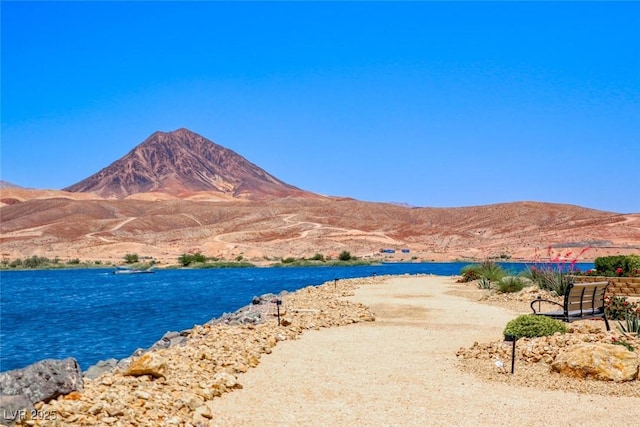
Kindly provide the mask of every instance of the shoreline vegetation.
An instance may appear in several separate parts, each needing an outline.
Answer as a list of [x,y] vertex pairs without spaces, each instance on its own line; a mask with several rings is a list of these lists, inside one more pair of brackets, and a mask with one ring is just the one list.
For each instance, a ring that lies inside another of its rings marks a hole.
[[[145,270],[151,268],[158,270],[197,269],[230,268],[268,268],[342,266],[342,267],[409,263],[429,264],[434,263],[461,263],[476,264],[484,261],[477,259],[457,259],[446,261],[439,261],[418,259],[400,260],[378,259],[365,259],[354,257],[348,260],[337,260],[326,259],[321,261],[313,259],[299,258],[286,258],[279,261],[273,260],[262,260],[258,261],[252,260],[225,260],[219,259],[202,262],[195,262],[185,265],[178,262],[174,264],[162,264],[153,260],[146,262],[136,262],[132,263],[122,262],[82,261],[78,259],[73,259],[65,261],[34,256],[29,258],[10,260],[5,259],[0,262],[0,271],[25,271],[48,270],[77,269],[104,269],[124,267]],[[497,260],[498,264],[532,264],[541,263],[541,260]],[[579,263],[593,263],[593,260],[583,260]],[[542,263],[551,263],[551,261],[542,261]]]
[[46,270],[65,269],[119,268],[124,267],[140,270],[155,269],[187,269],[240,268],[271,267],[305,267],[379,265],[384,260],[372,259],[363,259],[352,255],[347,251],[343,251],[335,260],[318,253],[311,258],[299,258],[289,257],[279,259],[245,260],[241,255],[232,260],[227,260],[214,257],[207,257],[199,253],[191,254],[183,254],[178,258],[176,263],[162,265],[152,258],[141,258],[136,254],[126,254],[120,263],[110,262],[81,260],[77,258],[64,261],[57,257],[52,259],[35,255],[24,259],[19,258],[11,260],[5,258],[0,261],[0,271]]
[[[406,261],[353,260],[345,261],[336,260],[323,262],[317,261],[301,259],[289,262],[255,263],[247,261],[226,261],[222,260],[218,261],[196,262],[186,266],[178,263],[162,265],[158,263],[113,263],[91,262],[44,262],[34,263],[12,262],[0,264],[0,271],[22,271],[55,270],[99,269],[120,268],[125,267],[138,270],[146,270],[152,268],[156,270],[177,270],[225,268],[276,268],[299,267],[349,267],[363,265],[381,265],[383,262],[400,263],[408,262]],[[427,263],[431,261],[408,261],[410,262],[420,262]],[[458,261],[449,261],[453,263]]]

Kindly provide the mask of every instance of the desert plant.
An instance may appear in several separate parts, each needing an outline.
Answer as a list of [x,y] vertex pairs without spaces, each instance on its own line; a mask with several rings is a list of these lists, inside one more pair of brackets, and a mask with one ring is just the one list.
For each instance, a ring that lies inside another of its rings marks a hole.
[[571,280],[566,272],[557,269],[552,266],[542,267],[537,267],[535,266],[530,268],[527,272],[523,273],[524,277],[527,277],[537,284],[540,288],[554,293],[558,296],[563,296]]
[[513,276],[507,276],[500,280],[497,284],[497,288],[499,292],[504,293],[509,293],[518,292],[524,288],[525,284],[521,277]]
[[626,312],[625,315],[624,323],[620,321],[618,323],[618,328],[620,332],[638,335],[640,338],[640,313],[636,312]]
[[560,321],[548,317],[531,314],[525,314],[517,317],[506,324],[504,331],[504,336],[513,336],[517,339],[524,337],[532,338],[535,337],[549,336],[558,332],[561,333],[566,333],[567,330],[565,325]]
[[491,280],[485,277],[481,277],[478,281],[478,287],[481,289],[491,289],[492,285]]
[[482,277],[486,278],[493,282],[498,282],[507,275],[506,271],[498,264],[494,262],[490,261],[484,261],[478,265],[477,273]]
[[480,276],[478,272],[478,264],[469,264],[460,269],[460,274],[463,278],[459,282],[469,282],[480,279]]
[[482,279],[484,278],[490,282],[497,282],[507,275],[506,271],[498,264],[492,261],[485,261],[478,264],[470,264],[463,267],[460,272],[463,277],[461,282],[465,282]]
[[615,295],[611,296],[607,295],[605,298],[605,311],[607,318],[614,320],[625,320],[627,313],[637,313],[640,308],[637,303],[629,302],[626,296],[619,296]]
[[340,253],[338,258],[339,258],[340,261],[348,261],[352,259],[352,255],[347,251],[345,250]]
[[571,281],[569,277],[577,272],[576,264],[580,256],[590,249],[589,247],[584,248],[576,255],[571,258],[572,252],[561,253],[559,252],[555,253],[550,245],[547,249],[548,263],[539,263],[539,257],[537,249],[534,258],[534,265],[528,268],[523,274],[523,276],[529,278],[541,288],[555,293],[556,295],[561,296],[565,294],[567,287]]

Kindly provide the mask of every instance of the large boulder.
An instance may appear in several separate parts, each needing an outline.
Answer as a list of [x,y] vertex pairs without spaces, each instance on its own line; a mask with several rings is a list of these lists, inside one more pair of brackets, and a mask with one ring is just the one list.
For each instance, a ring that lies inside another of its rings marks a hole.
[[25,395],[4,395],[0,394],[0,424],[5,425],[13,425],[14,421],[20,418],[24,418],[24,414],[33,410],[33,404]]
[[638,378],[639,362],[637,354],[620,345],[597,343],[588,343],[567,348],[556,357],[551,366],[553,370],[562,374],[579,378],[589,378],[608,381],[631,381]]
[[73,357],[62,360],[49,359],[41,361],[24,368],[0,373],[0,407],[1,421],[7,423],[20,415],[20,410],[31,410],[34,404],[40,402],[47,402],[61,395],[65,395],[75,391],[82,390],[83,386],[82,374],[77,362]]
[[33,404],[41,401],[47,402],[61,395],[65,395],[74,391],[82,390],[83,386],[82,374],[77,362],[73,357],[62,360],[47,359],[36,363],[24,368],[0,373],[0,393],[4,395],[25,395]]

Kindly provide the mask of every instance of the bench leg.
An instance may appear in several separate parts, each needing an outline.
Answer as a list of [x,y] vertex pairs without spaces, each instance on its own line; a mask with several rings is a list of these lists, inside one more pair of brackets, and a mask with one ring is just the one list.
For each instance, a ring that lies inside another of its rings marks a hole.
[[610,331],[610,326],[608,320],[606,316],[604,316],[605,326],[606,324],[606,330],[609,331]]

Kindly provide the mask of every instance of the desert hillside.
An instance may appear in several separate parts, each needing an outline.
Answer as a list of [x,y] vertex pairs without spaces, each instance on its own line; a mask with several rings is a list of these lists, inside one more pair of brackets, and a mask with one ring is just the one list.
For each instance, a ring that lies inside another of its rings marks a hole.
[[[566,205],[526,202],[459,208],[415,208],[345,199],[320,200],[297,198],[262,200],[186,200],[180,199],[152,201],[143,199],[109,200],[83,194],[32,191],[34,198],[25,197],[26,190],[3,189],[0,198],[6,204],[0,208],[2,257],[12,259],[36,255],[41,256],[119,262],[127,252],[174,264],[179,254],[198,252],[231,260],[239,255],[254,261],[292,256],[337,255],[342,249],[362,257],[381,257],[380,248],[397,249],[395,254],[383,256],[395,259],[446,260],[506,255],[516,259],[532,259],[537,253],[546,257],[546,248],[551,245],[559,252],[578,252],[585,247],[591,247],[581,259],[611,254],[640,252],[640,214],[625,215]],[[401,253],[405,247],[411,253]]]
[[[122,158],[89,177],[61,191],[27,189],[7,183],[0,186],[0,238],[2,259],[15,259],[36,255],[52,258],[120,262],[127,252],[173,264],[181,254],[199,252],[208,256],[233,259],[239,256],[257,262],[286,257],[310,257],[317,253],[332,257],[344,250],[361,257],[400,260],[427,260],[480,259],[491,257],[527,259],[546,255],[550,245],[555,254],[576,254],[589,247],[580,260],[604,255],[640,252],[640,214],[616,214],[569,205],[527,202],[456,208],[419,208],[316,195],[283,182],[236,153],[186,129],[170,132],[156,132]],[[382,248],[397,250],[394,254],[380,253]]]

